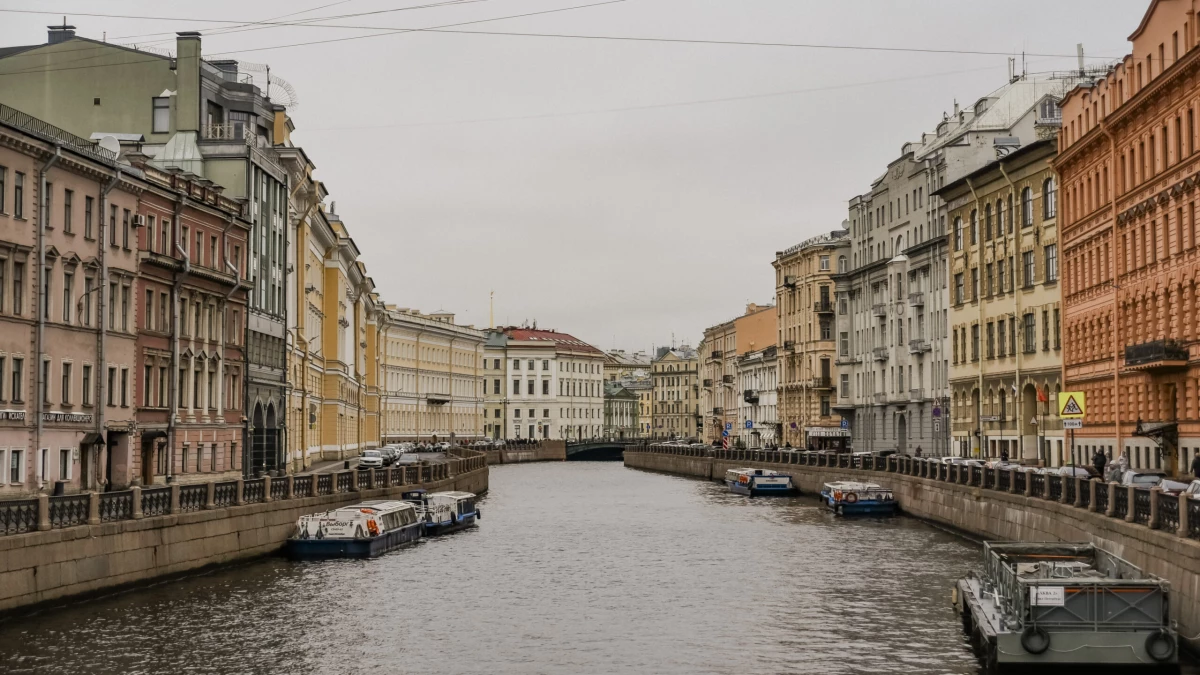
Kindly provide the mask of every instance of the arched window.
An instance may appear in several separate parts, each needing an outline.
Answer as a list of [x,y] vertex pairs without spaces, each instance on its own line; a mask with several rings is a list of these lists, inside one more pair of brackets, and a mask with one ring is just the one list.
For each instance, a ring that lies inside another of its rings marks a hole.
[[847,266],[847,257],[843,255],[838,258],[838,273],[845,273],[848,271]]
[[1021,197],[1022,226],[1027,227],[1033,225],[1033,206],[1032,189],[1029,187],[1022,188]]
[[1044,219],[1055,218],[1057,207],[1056,202],[1057,194],[1055,181],[1053,177],[1048,177],[1043,184],[1043,215]]

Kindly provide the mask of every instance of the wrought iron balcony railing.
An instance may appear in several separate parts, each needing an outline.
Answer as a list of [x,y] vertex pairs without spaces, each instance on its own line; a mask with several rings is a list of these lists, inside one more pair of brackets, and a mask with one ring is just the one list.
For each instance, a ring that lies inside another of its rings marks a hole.
[[1158,340],[1125,347],[1125,364],[1127,368],[1142,370],[1186,368],[1190,357],[1188,348],[1176,340]]

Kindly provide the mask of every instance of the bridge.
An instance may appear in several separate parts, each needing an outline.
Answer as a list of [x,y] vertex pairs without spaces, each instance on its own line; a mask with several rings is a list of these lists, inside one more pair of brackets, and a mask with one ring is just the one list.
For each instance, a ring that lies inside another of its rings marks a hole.
[[619,461],[623,459],[623,452],[627,445],[639,443],[641,439],[590,439],[592,440],[570,442],[566,443],[566,461]]

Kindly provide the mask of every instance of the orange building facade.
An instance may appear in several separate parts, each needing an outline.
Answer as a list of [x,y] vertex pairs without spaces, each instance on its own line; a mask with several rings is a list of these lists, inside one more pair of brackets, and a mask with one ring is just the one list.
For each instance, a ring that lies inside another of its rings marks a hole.
[[1062,101],[1063,124],[1055,167],[1060,175],[1062,210],[1061,218],[1064,390],[1086,392],[1087,410],[1082,429],[1076,433],[1075,460],[1087,461],[1098,448],[1113,458],[1125,452],[1132,466],[1183,473],[1200,446],[1200,287],[1197,209],[1200,161],[1197,119],[1200,114],[1200,28],[1196,0],[1154,0],[1132,36],[1133,52],[1093,81],[1072,90]]

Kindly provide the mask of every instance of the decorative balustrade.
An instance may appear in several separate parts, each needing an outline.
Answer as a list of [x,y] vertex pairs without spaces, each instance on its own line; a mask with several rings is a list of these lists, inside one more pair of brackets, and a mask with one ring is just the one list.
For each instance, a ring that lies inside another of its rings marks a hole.
[[1189,538],[1200,539],[1200,500],[1188,499],[1187,504],[1187,524],[1188,522],[1187,534]]
[[1113,504],[1113,517],[1124,519],[1129,513],[1128,490],[1122,486],[1118,485],[1115,491],[1115,500]]
[[130,519],[133,517],[133,491],[120,491],[100,494],[99,513],[101,522]]
[[1095,511],[1102,513],[1107,513],[1109,502],[1108,483],[1099,483],[1096,485],[1095,504]]
[[191,484],[179,486],[179,503],[178,508],[180,512],[190,512],[204,509],[207,501],[208,491],[208,483],[202,483],[200,484]]
[[1062,483],[1063,479],[1062,476],[1056,475],[1050,475],[1047,477],[1049,488],[1047,498],[1054,501],[1060,501],[1062,497]]
[[1045,484],[1046,476],[1039,473],[1033,473],[1029,475],[1029,480],[1031,481],[1030,490],[1032,494],[1039,497],[1045,495]]
[[[263,478],[170,486],[135,487],[129,490],[104,493],[91,492],[0,501],[0,536],[83,525],[199,511],[204,509],[317,496],[366,489],[373,483],[375,487],[394,487],[447,480],[462,473],[487,469],[485,453],[461,449],[447,462],[429,465],[302,475],[289,478]],[[772,451],[755,453],[757,461],[796,463],[799,459],[798,453]],[[710,457],[708,449],[688,448],[689,455]]]
[[1076,488],[1078,480],[1075,476],[1062,477],[1062,488],[1065,493],[1065,501],[1070,504],[1074,503],[1076,499]]
[[144,517],[156,516],[166,514],[170,512],[171,500],[171,487],[158,487],[156,488],[148,488],[141,490],[141,511]]
[[257,479],[249,479],[243,481],[243,485],[242,504],[262,503],[265,499],[265,479],[259,478]]
[[1020,493],[1025,493],[1028,480],[1028,473],[1024,471],[1016,471],[1013,479],[1014,483],[1013,487],[1015,492]]
[[52,528],[68,527],[86,523],[89,517],[90,505],[90,497],[86,494],[53,496],[49,498],[49,520]]
[[1151,491],[1148,489],[1138,488],[1134,490],[1133,501],[1134,522],[1145,525],[1150,525],[1151,507]]
[[[1154,496],[1157,500],[1157,510],[1158,528],[1170,532],[1175,532],[1179,529],[1180,519],[1179,505],[1180,501],[1177,496],[1167,495],[1158,493]],[[1194,501],[1189,498],[1189,502]]]
[[[1091,491],[1090,487],[1093,481],[1087,480],[1089,481],[1084,481],[1079,485],[1078,498],[1078,503],[1080,508],[1087,509],[1090,507],[1091,501]],[[1104,484],[1097,484],[1097,489],[1102,489]]]

